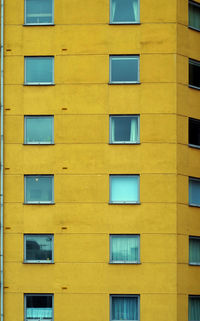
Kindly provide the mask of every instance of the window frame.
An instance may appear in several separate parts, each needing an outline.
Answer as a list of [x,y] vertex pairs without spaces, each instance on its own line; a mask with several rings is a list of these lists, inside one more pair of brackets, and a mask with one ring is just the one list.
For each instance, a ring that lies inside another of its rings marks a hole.
[[140,24],[140,0],[136,0],[138,1],[138,21],[134,22],[125,22],[127,21],[121,22],[123,21],[119,22],[113,22],[112,19],[112,1],[114,0],[110,0],[109,3],[109,24],[112,25],[136,25]]
[[189,235],[189,260],[188,258],[189,265],[194,266],[200,266],[200,262],[196,263],[198,262],[190,262],[190,240],[193,239],[198,239],[200,243],[200,236],[193,236]]
[[35,318],[36,319],[27,319],[26,316],[27,303],[27,299],[25,299],[29,296],[51,296],[52,298],[52,318],[50,319],[46,319],[47,321],[51,320],[49,321],[54,321],[54,294],[50,293],[24,293],[24,320],[27,321],[34,321],[32,320],[39,321]]
[[[138,54],[134,54],[132,55],[109,55],[109,84],[117,84],[115,85],[124,84],[140,84],[140,55]],[[132,59],[136,59],[137,57],[138,65],[138,71],[137,69],[138,75],[136,76],[138,76],[136,81],[113,81],[112,78],[112,58],[121,58],[122,61],[124,57],[130,60]]]
[[[110,234],[109,237],[109,249],[110,253],[109,258],[109,263],[112,264],[139,264],[141,263],[140,258],[140,234]],[[138,260],[136,261],[116,261],[112,260],[112,241],[114,235],[114,237],[117,236],[126,238],[124,237],[129,236],[134,236],[136,238],[137,236],[138,242]]]
[[[116,205],[132,205],[136,204],[134,205],[140,204],[140,175],[138,174],[110,174],[109,177],[109,204],[113,205],[117,204]],[[137,185],[138,193],[138,201],[131,202],[129,201],[121,201],[115,202],[117,201],[111,201],[112,184],[111,183],[113,175],[115,178],[116,176],[119,177],[127,177],[132,176],[130,177],[134,176],[138,177],[138,187]]]
[[[118,115],[114,114],[116,115],[109,115],[109,144],[114,145],[135,145],[140,144],[140,115],[138,114],[131,115],[129,114],[116,114]],[[114,118],[115,117],[126,117],[137,118],[138,131],[137,140],[136,142],[126,141],[112,141],[112,118]]]
[[[54,56],[24,56],[24,85],[27,86],[50,86],[55,85],[54,74]],[[52,59],[51,63],[52,61],[52,81],[50,82],[27,82],[26,78],[27,78],[26,74],[27,66],[26,68],[26,63],[29,58],[34,58],[36,60],[38,58],[50,58]]]
[[[54,145],[54,115],[24,115],[24,145]],[[27,126],[26,121],[29,117],[30,119],[33,118],[38,118],[40,117],[42,118],[47,117],[51,118],[52,124],[52,141],[50,142],[41,142],[37,141],[33,142],[28,142],[26,138],[26,132]]]
[[[31,174],[25,174],[24,177],[24,204],[27,205],[46,205],[55,204],[54,197],[54,175],[48,174],[35,174],[37,175]],[[27,201],[26,192],[27,183],[26,181],[26,177],[32,177],[36,178],[45,177],[51,177],[52,179],[52,201]]]
[[190,129],[190,121],[192,121],[198,123],[199,123],[199,131],[200,129],[200,120],[198,119],[193,118],[189,117],[188,119],[188,143],[189,147],[196,148],[196,149],[200,149],[200,143],[199,145],[193,144],[190,143],[189,140],[190,142],[190,137],[189,133]]
[[190,9],[190,5],[198,8],[198,6],[200,10],[200,3],[190,0],[188,2],[188,28],[190,28],[191,29],[199,32],[200,30],[200,29],[198,29],[190,25],[189,18],[190,12],[189,14]]
[[190,203],[190,181],[195,181],[199,182],[199,186],[200,184],[200,178],[193,177],[189,176],[189,194],[188,192],[189,196],[188,199],[189,197],[189,206],[194,207],[200,207],[200,203],[198,204],[194,203]]
[[190,300],[189,299],[192,298],[199,298],[200,301],[200,295],[188,295],[188,316],[188,321],[192,321],[194,320],[190,320],[189,317],[189,304]]
[[138,320],[123,320],[126,321],[140,321],[140,295],[138,294],[110,294],[110,321],[118,321],[120,320],[112,319],[112,298],[115,297],[133,297],[138,299]]
[[189,61],[188,68],[189,66],[188,75],[188,87],[191,88],[195,89],[200,90],[200,87],[196,86],[190,84],[190,65],[197,65],[199,68],[200,70],[200,61],[190,58],[189,57]]
[[[24,234],[24,263],[37,264],[50,264],[54,263],[54,234],[37,234],[39,233],[35,234],[36,233],[32,234],[26,234],[28,233]],[[51,237],[52,245],[52,260],[30,260],[26,259],[26,240],[27,236],[42,236]]]
[[29,23],[25,20],[27,20],[26,9],[27,3],[26,5],[27,0],[24,0],[24,26],[49,26],[54,25],[54,0],[50,0],[52,1],[52,22],[50,23]]

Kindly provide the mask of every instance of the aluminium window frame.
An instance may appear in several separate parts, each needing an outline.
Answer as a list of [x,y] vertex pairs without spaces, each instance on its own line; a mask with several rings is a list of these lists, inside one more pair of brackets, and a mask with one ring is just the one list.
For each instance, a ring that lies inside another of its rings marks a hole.
[[[109,263],[112,264],[139,264],[141,263],[140,258],[140,234],[110,234],[109,237],[109,249],[110,253],[109,258]],[[112,242],[113,242],[112,240],[113,236],[117,236],[121,237],[132,236],[137,237],[138,241],[138,260],[136,261],[116,261],[112,260]]]
[[188,321],[196,321],[194,320],[189,319],[189,299],[192,298],[199,298],[200,301],[200,295],[192,295],[194,294],[190,295],[189,293],[188,298]]
[[[25,235],[24,233],[24,259],[23,263],[30,264],[28,263],[33,264],[53,264],[54,262],[54,234],[48,234],[42,233],[44,234],[35,233],[31,234],[26,233]],[[51,237],[52,245],[52,260],[27,260],[26,257],[26,240],[27,236],[42,236]]]
[[[54,145],[54,115],[24,115],[24,145]],[[26,127],[27,129],[26,119],[30,118],[34,118],[32,117],[39,117],[37,118],[42,117],[42,118],[45,117],[51,117],[52,121],[52,142],[27,142],[26,135]]]
[[[55,85],[54,74],[54,70],[55,64],[54,59],[56,57],[49,55],[51,56],[46,55],[48,56],[24,56],[24,85],[27,86],[51,86]],[[29,58],[52,58],[52,82],[27,82],[26,79],[26,71],[27,67],[26,66],[26,62],[28,59]]]
[[[109,174],[109,204],[114,205],[139,205],[140,203],[140,174]],[[137,176],[138,178],[138,187],[137,185],[138,191],[138,201],[130,202],[132,201],[111,201],[111,193],[112,191],[111,184],[112,186],[111,181],[113,176],[122,177]]]
[[[189,235],[189,249],[190,249],[190,239],[198,239],[200,243],[200,236],[193,236]],[[194,266],[200,266],[200,262],[192,262],[191,264],[190,259],[190,255],[188,261],[189,263],[189,265]],[[190,254],[190,250],[189,250],[189,254]]]
[[[24,177],[24,204],[27,205],[46,205],[55,204],[54,197],[54,175],[52,174],[35,174],[25,174]],[[26,196],[26,185],[27,187],[26,177],[32,177],[36,178],[45,177],[51,177],[52,179],[52,201],[27,201]]]
[[112,298],[115,297],[122,297],[120,298],[125,297],[125,298],[128,297],[133,297],[138,299],[138,319],[136,320],[137,319],[133,320],[123,320],[126,321],[140,321],[140,295],[138,294],[110,294],[110,321],[118,321],[120,320],[112,319]]
[[199,123],[199,129],[200,127],[200,120],[198,119],[193,118],[189,117],[188,120],[188,146],[193,148],[200,149],[200,143],[199,145],[191,144],[189,142],[189,135],[190,125],[190,121],[195,121],[193,122]]
[[188,87],[191,88],[195,89],[200,90],[200,87],[195,86],[190,84],[190,80],[189,75],[190,64],[192,64],[198,66],[200,70],[200,61],[190,58],[189,59],[188,68],[189,66],[188,71]]
[[[114,145],[135,145],[140,144],[140,115],[138,114],[132,114],[134,115],[126,114],[111,114],[113,115],[109,115],[109,144]],[[128,117],[137,118],[138,127],[138,131],[137,140],[136,142],[126,141],[112,141],[112,118],[114,117]]]
[[27,0],[24,0],[24,26],[50,26],[54,25],[54,0],[50,0],[52,1],[52,22],[50,23],[27,23],[26,20],[26,4]]
[[113,22],[112,19],[112,1],[114,0],[110,0],[109,3],[109,24],[112,25],[136,25],[140,24],[140,0],[136,0],[138,1],[138,13],[137,11],[138,17],[138,21],[134,22],[132,22],[128,21],[130,22],[123,21],[125,22],[120,21],[122,22]]
[[[139,54],[135,54],[131,55],[132,54],[128,55],[109,55],[109,84],[113,85],[125,84],[140,84],[140,56]],[[130,60],[133,59],[137,59],[138,63],[138,68],[137,73],[138,71],[138,76],[136,81],[112,81],[112,60],[113,58],[117,58],[122,60],[126,59],[126,58]]]
[[54,294],[50,293],[24,293],[24,321],[41,321],[41,319],[37,319],[37,318],[32,319],[26,318],[26,312],[27,306],[26,308],[27,302],[26,298],[29,296],[51,296],[52,298],[52,318],[50,319],[46,319],[46,321],[54,321]]
[[190,28],[191,29],[199,32],[200,30],[200,29],[198,29],[194,27],[189,24],[189,16],[190,4],[192,6],[199,7],[200,10],[200,3],[190,0],[188,2],[188,28]]

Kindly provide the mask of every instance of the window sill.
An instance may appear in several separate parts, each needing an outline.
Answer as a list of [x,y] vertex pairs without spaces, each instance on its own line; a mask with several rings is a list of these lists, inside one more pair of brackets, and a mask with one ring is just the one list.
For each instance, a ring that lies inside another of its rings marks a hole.
[[195,207],[200,208],[200,204],[187,204],[191,207]]
[[139,145],[142,143],[138,142],[109,142],[109,145]]
[[142,23],[140,22],[109,22],[109,25],[139,25]]
[[49,146],[54,145],[56,144],[54,143],[46,143],[39,142],[35,143],[23,143],[23,145],[29,145],[27,146],[38,145],[43,145],[47,146],[51,145]]
[[189,263],[189,266],[200,266],[200,263]]
[[108,85],[139,85],[142,83],[140,82],[134,81],[136,82],[108,82]]
[[51,262],[43,261],[29,261],[31,262],[27,261],[23,261],[23,264],[54,264],[54,262],[50,261]]
[[110,264],[119,265],[117,264],[122,265],[120,264],[127,265],[141,265],[141,262],[116,262],[112,261],[114,262],[109,262],[109,264]]
[[25,83],[22,85],[27,86],[55,86],[55,83]]
[[23,205],[55,205],[55,202],[24,202]]
[[200,32],[200,29],[194,28],[196,27],[188,26],[188,28],[198,32]]
[[141,203],[139,202],[110,202],[107,204],[112,205],[141,205]]
[[38,27],[43,26],[55,26],[55,24],[53,23],[40,23],[42,24],[34,23],[25,23],[22,25],[26,27],[27,25],[27,27],[32,26],[40,26]]
[[198,145],[188,144],[189,147],[197,149],[200,149],[200,145]]
[[189,88],[193,89],[200,90],[200,87],[197,87],[192,85],[188,85]]

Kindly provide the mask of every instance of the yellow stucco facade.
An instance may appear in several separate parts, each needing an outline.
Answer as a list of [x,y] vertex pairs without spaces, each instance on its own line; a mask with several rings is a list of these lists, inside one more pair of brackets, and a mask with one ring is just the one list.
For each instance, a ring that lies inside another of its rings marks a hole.
[[[200,236],[200,208],[188,206],[188,176],[200,177],[200,150],[188,147],[188,117],[200,119],[200,91],[188,87],[188,58],[200,60],[200,32],[188,29],[188,0],[140,0],[140,25],[109,25],[109,0],[54,0],[54,26],[24,26],[24,0],[5,0],[5,18],[4,135],[5,139],[4,158],[4,321],[24,321],[24,293],[50,293],[54,295],[54,321],[110,321],[110,294],[134,294],[140,296],[140,321],[188,321],[188,295],[200,295],[200,267],[188,265],[189,235]],[[109,174],[140,174],[140,205],[109,205]],[[140,115],[140,145],[109,145],[109,114]],[[54,185],[55,205],[24,205],[24,177],[28,174],[54,174]],[[109,264],[109,234],[140,234],[140,264]],[[109,55],[132,55],[140,55],[140,84],[120,85],[109,85]],[[24,56],[54,56],[55,86],[24,86]],[[54,264],[24,264],[24,236],[28,233],[54,234]],[[24,145],[24,115],[54,115],[54,145]]]

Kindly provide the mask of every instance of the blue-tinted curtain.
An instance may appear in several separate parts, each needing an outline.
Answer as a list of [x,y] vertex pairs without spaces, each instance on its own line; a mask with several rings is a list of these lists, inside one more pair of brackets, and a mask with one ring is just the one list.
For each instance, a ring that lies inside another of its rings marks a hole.
[[194,28],[198,30],[200,30],[200,4],[194,4],[190,2],[189,5],[189,26]]
[[139,13],[138,6],[138,0],[111,0],[112,3],[111,8],[111,22],[116,23],[132,23],[139,22],[139,16],[138,11]]
[[29,116],[25,118],[26,124],[26,133],[25,142],[28,143],[52,143],[53,141],[53,117],[49,116]]
[[136,297],[112,297],[112,320],[138,320],[138,298]]
[[54,0],[26,0],[26,23],[40,24],[47,23],[53,23],[53,15],[52,8],[53,10],[52,1]]
[[196,205],[200,206],[200,180],[195,180],[190,178],[189,181],[189,204]]
[[200,238],[190,238],[189,241],[189,262],[192,263],[199,263],[200,265]]
[[51,261],[52,259],[52,236],[48,235],[26,235],[26,260],[34,260],[47,261]]
[[135,82],[139,81],[138,68],[139,61],[139,57],[126,57],[120,56],[122,57],[111,57],[111,82]]
[[110,201],[113,202],[135,202],[139,201],[139,176],[131,176],[133,175],[128,176],[124,175],[120,176],[116,175],[111,175],[110,178],[111,189],[110,193],[111,193],[110,197]]
[[52,202],[53,200],[52,192],[53,188],[53,176],[25,176],[26,182],[26,194],[25,201],[28,202]]
[[41,319],[43,320],[48,319],[52,319],[52,308],[27,308],[26,311],[26,318],[29,319]]
[[199,321],[200,319],[200,297],[194,298],[196,297],[189,297],[189,321]]
[[111,238],[112,245],[111,252],[112,250],[111,260],[117,262],[117,261],[126,262],[139,262],[139,236],[127,235],[121,236],[123,235],[118,235],[114,236],[114,234]]
[[25,83],[29,84],[34,83],[53,83],[53,57],[26,57],[25,60],[25,73],[26,71],[25,79]]

